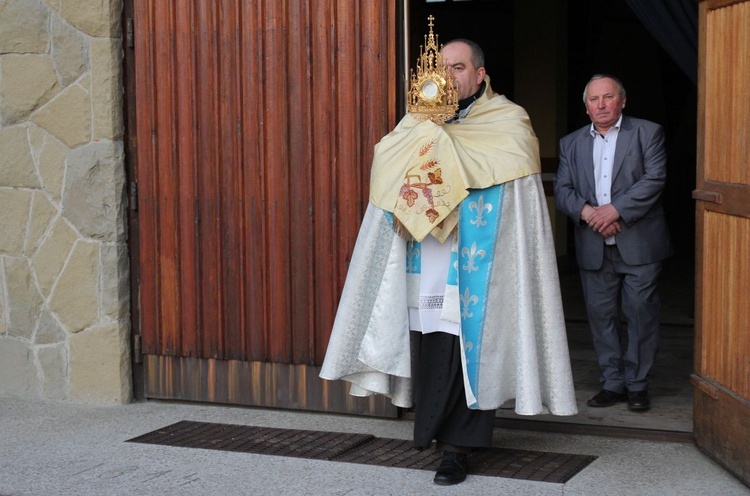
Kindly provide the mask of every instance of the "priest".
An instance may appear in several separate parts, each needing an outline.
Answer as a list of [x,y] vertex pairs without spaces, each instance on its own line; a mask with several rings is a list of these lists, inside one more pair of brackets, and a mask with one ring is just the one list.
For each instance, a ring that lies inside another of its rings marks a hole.
[[407,116],[376,145],[371,173],[369,204],[357,239],[321,373],[323,379],[350,381],[353,396],[387,395],[395,406],[414,409],[414,446],[423,450],[434,442],[444,456],[433,481],[444,486],[465,481],[471,451],[491,446],[496,409],[505,405],[521,415],[573,415],[577,413],[554,247],[546,201],[541,181],[538,143],[525,110],[491,89],[481,48],[469,40],[456,39],[439,48],[431,25],[416,71],[412,73]]

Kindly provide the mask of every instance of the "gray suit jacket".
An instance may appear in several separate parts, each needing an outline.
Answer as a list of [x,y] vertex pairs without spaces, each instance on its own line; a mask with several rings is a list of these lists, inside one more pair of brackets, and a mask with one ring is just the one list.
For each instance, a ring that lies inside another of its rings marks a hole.
[[[623,116],[616,146],[611,193],[612,203],[621,216],[619,221],[622,231],[616,235],[616,242],[624,261],[631,265],[640,265],[655,262],[669,257],[672,252],[664,211],[660,199],[666,180],[666,158],[663,127],[650,121]],[[553,181],[556,208],[574,220],[574,232],[578,264],[583,269],[596,270],[602,267],[604,240],[601,234],[591,231],[579,216],[585,203],[597,207],[593,158],[593,139],[588,125],[560,139],[558,171]]]

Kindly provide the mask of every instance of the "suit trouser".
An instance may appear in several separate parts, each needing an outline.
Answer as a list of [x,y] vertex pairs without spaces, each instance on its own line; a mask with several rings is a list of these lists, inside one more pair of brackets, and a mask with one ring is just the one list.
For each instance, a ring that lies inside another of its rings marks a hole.
[[467,407],[462,373],[460,344],[457,336],[441,332],[424,334],[412,332],[413,338],[417,338],[413,345],[418,346],[418,369],[416,373],[415,398],[414,447],[421,449],[429,447],[434,438],[437,442],[437,449],[445,451],[470,452],[473,448],[490,447],[494,428],[495,410],[472,410]]
[[[580,270],[581,278],[593,342],[601,372],[600,379],[603,388],[619,393],[630,391],[645,391],[648,387],[648,377],[658,351],[660,331],[659,322],[660,301],[656,283],[661,271],[661,261],[643,265],[629,265],[624,262],[616,245],[605,247],[602,269],[596,270]],[[622,343],[620,329],[619,303],[626,326],[627,343]]]

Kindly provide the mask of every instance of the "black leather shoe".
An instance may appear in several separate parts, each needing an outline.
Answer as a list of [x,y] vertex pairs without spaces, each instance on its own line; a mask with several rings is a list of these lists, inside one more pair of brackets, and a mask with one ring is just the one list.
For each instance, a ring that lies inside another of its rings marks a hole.
[[591,407],[607,407],[615,405],[618,402],[627,400],[627,396],[624,394],[617,393],[603,388],[600,392],[589,400],[588,399],[587,405]]
[[466,454],[454,452],[446,451],[443,455],[442,461],[437,470],[434,479],[434,483],[441,485],[455,485],[465,480],[468,468],[468,458]]
[[631,392],[628,392],[628,406],[629,410],[634,411],[644,411],[649,409],[651,405],[649,396],[647,391],[635,391]]

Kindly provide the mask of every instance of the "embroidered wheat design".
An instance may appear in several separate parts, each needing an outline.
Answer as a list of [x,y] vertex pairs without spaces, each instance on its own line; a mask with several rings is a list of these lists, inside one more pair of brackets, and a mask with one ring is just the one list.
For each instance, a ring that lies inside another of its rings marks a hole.
[[431,150],[434,145],[435,141],[434,140],[430,140],[427,144],[420,149],[419,154],[420,157],[425,155]]

